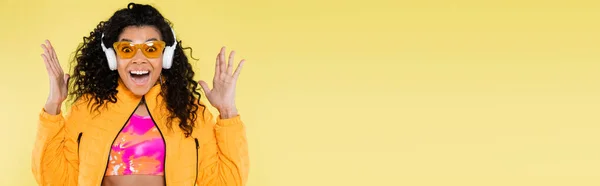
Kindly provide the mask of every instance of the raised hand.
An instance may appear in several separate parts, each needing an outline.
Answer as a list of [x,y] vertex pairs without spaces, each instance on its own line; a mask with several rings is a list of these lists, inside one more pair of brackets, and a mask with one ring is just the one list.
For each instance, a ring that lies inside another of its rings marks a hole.
[[232,74],[233,68],[235,51],[231,51],[228,62],[226,62],[225,58],[226,48],[222,47],[216,59],[215,72],[213,80],[213,89],[210,89],[205,81],[198,81],[204,91],[209,101],[213,106],[219,110],[220,114],[223,119],[234,117],[238,115],[236,106],[235,105],[235,91],[237,80],[245,60],[241,60],[241,61],[233,73]]
[[45,52],[41,55],[44,61],[49,78],[50,84],[50,90],[45,107],[44,108],[47,113],[54,115],[60,113],[60,109],[63,101],[67,98],[68,90],[68,83],[69,75],[64,73],[61,67],[59,62],[55,51],[50,42],[51,41],[46,40],[44,45],[43,43],[41,46]]

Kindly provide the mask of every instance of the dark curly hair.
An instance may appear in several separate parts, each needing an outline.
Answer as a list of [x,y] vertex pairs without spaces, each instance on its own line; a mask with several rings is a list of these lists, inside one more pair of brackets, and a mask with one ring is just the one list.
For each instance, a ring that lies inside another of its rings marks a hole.
[[[90,98],[88,104],[96,111],[108,102],[117,103],[116,97],[119,76],[117,71],[110,70],[100,42],[104,43],[108,48],[117,40],[119,35],[126,26],[155,26],[159,31],[163,40],[168,44],[175,43],[170,22],[161,15],[158,10],[149,5],[129,3],[127,7],[117,11],[106,21],[101,21],[88,37],[83,37],[83,43],[77,48],[72,66],[74,66],[70,81],[70,99],[74,102],[85,96]],[[183,49],[192,49],[180,47],[182,42],[178,41],[171,68],[162,70],[162,76],[165,80],[160,94],[165,98],[167,108],[170,112],[167,125],[170,129],[174,119],[179,120],[179,126],[187,138],[191,135],[196,117],[196,112],[200,106],[205,107],[199,102],[201,94],[197,91],[198,83],[193,80],[194,72]],[[104,32],[104,41],[100,40]]]

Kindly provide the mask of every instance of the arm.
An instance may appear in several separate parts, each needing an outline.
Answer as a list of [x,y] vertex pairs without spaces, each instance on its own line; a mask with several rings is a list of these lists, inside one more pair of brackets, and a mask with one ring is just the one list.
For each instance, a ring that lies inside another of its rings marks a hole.
[[203,118],[203,120],[198,122],[198,132],[195,132],[200,142],[198,161],[198,171],[197,184],[200,186],[240,186],[245,185],[248,176],[249,166],[248,148],[245,131],[245,127],[239,115],[231,118],[225,119],[217,118],[216,124],[213,120],[212,114],[206,108],[203,115],[199,114],[199,118]]
[[32,171],[36,180],[39,185],[77,185],[78,169],[79,164],[78,153],[78,141],[77,143],[78,134],[72,121],[75,120],[80,111],[78,110],[76,105],[72,107],[69,115],[66,120],[60,112],[56,115],[49,114],[44,108],[39,115],[38,128],[32,155]]
[[76,140],[77,136],[73,123],[72,123],[80,112],[77,108],[77,104],[73,105],[69,117],[65,120],[60,112],[60,107],[67,96],[69,75],[64,73],[59,62],[55,50],[47,39],[41,46],[45,52],[41,55],[48,73],[50,82],[50,89],[48,99],[44,108],[39,115],[38,129],[32,154],[32,171],[36,180],[39,185],[77,185],[78,169],[79,164],[78,159],[77,144]]

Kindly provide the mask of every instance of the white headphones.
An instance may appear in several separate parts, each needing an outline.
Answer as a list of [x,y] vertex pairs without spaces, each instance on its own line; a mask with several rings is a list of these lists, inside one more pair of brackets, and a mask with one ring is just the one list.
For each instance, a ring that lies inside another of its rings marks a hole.
[[[171,46],[166,46],[163,52],[163,68],[166,69],[170,69],[172,65],[173,58],[175,49],[176,49],[177,42],[174,30],[171,27],[171,30],[173,34],[174,40],[174,44]],[[117,61],[116,54],[113,48],[106,48],[103,42],[104,32],[102,35],[101,42],[101,46],[106,56],[110,70],[114,70],[113,71],[117,69]]]

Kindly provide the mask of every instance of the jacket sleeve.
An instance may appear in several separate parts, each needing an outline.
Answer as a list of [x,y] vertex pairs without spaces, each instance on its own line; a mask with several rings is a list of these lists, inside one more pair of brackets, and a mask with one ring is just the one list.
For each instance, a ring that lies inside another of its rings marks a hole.
[[203,122],[198,122],[198,132],[194,132],[197,136],[200,142],[198,161],[198,166],[197,185],[202,186],[241,186],[245,185],[248,177],[249,167],[248,147],[246,138],[245,127],[239,115],[235,117],[226,119],[217,118],[215,122],[208,108],[204,109],[200,106],[199,110],[204,110],[202,115],[198,115],[198,118],[203,118]]
[[34,147],[32,155],[32,171],[36,180],[39,185],[77,185],[78,171],[79,167],[78,152],[78,144],[77,140],[78,136],[74,123],[81,111],[77,109],[77,105],[74,104],[66,119],[62,116],[62,112],[56,115],[52,115],[48,113],[43,109],[39,115],[39,119]]

